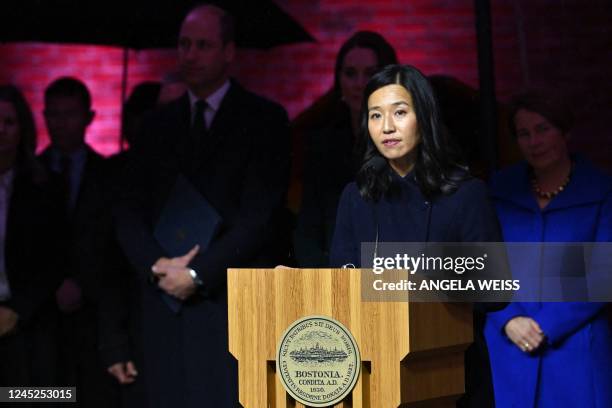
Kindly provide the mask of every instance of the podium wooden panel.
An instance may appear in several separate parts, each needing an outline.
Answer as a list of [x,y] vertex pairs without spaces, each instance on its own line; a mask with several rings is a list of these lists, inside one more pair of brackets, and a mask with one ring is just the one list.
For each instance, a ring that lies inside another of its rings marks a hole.
[[240,402],[246,408],[272,408],[303,407],[287,394],[275,372],[275,352],[280,337],[292,322],[307,315],[326,315],[338,320],[351,331],[358,344],[363,362],[359,379],[350,397],[335,407],[377,408],[382,407],[454,407],[455,401],[464,391],[464,370],[463,353],[472,340],[472,315],[469,306],[458,304],[392,302],[361,302],[361,269],[228,269],[229,349],[238,361]]

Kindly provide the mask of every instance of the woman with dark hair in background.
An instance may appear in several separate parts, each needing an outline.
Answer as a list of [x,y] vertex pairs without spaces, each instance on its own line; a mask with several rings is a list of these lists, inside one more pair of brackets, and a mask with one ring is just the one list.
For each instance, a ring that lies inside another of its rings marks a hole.
[[36,145],[36,130],[33,116],[30,107],[18,88],[12,85],[0,85],[0,103],[2,107],[2,129],[1,150],[2,170],[6,170],[9,168],[15,168],[20,174],[27,175],[32,181],[41,182],[46,178],[43,168],[37,161],[35,153]]
[[54,311],[54,294],[59,282],[58,269],[59,261],[55,245],[60,209],[53,207],[44,170],[35,159],[36,133],[32,112],[20,91],[12,85],[0,85],[0,362],[0,386],[54,385],[56,378],[55,330],[57,321]]
[[[491,181],[491,192],[501,224],[505,241],[530,242],[608,242],[612,240],[612,179],[604,175],[583,158],[570,154],[568,150],[569,133],[572,126],[572,114],[561,98],[533,92],[518,96],[513,102],[510,113],[510,127],[525,160],[500,172]],[[517,302],[487,316],[485,333],[491,356],[491,366],[497,407],[612,407],[612,333],[602,303],[549,303],[543,302],[523,303]],[[534,258],[528,262],[537,266],[540,279],[550,264]],[[578,271],[571,271],[572,276],[577,277]],[[515,271],[515,276],[526,271]]]
[[[349,184],[342,193],[338,209],[336,226],[330,256],[330,263],[333,268],[349,264],[361,267],[361,242],[496,242],[501,238],[495,213],[487,198],[485,183],[470,177],[466,167],[457,159],[439,118],[438,106],[429,82],[416,68],[410,66],[392,65],[375,74],[366,86],[361,117],[361,137],[366,147],[356,181]],[[466,356],[466,392],[465,406],[484,407],[493,406],[486,348],[481,332],[484,319],[483,314],[475,314],[474,344]]]
[[357,153],[359,119],[364,87],[371,76],[379,69],[387,65],[398,63],[394,48],[379,34],[367,31],[361,31],[356,33],[343,44],[338,53],[335,64],[333,88],[295,121],[299,127],[302,122],[308,122],[308,129],[304,132],[306,147],[302,204],[298,218],[295,236],[295,252],[299,266],[308,267],[322,267],[327,265],[337,206],[341,191],[348,182],[353,180],[359,161]]

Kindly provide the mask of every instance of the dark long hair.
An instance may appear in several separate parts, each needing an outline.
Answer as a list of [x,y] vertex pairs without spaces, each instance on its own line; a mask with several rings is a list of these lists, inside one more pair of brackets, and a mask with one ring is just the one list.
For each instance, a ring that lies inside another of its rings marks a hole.
[[468,177],[467,167],[461,163],[457,150],[453,147],[441,121],[437,102],[429,82],[419,70],[409,65],[390,65],[377,72],[366,85],[362,108],[360,137],[365,147],[362,163],[356,178],[361,197],[369,201],[377,201],[394,190],[394,185],[391,167],[375,146],[368,131],[368,99],[373,92],[388,85],[395,84],[403,86],[411,95],[414,105],[420,142],[416,147],[417,151],[414,172],[418,186],[425,197],[432,197],[441,194],[450,194],[456,190],[460,181]]
[[20,138],[17,151],[15,166],[18,172],[25,173],[37,179],[43,176],[43,172],[42,168],[38,163],[35,156],[36,144],[36,128],[33,115],[29,105],[19,89],[13,85],[10,84],[0,85],[0,100],[8,103],[12,105],[16,111],[20,132]]
[[340,77],[346,55],[352,50],[356,48],[361,48],[368,49],[374,52],[377,58],[377,66],[379,69],[387,65],[394,64],[398,62],[396,53],[394,49],[386,39],[381,35],[375,32],[369,31],[358,31],[345,41],[338,52],[335,63],[334,72],[334,83],[333,90],[336,98],[341,99]]
[[334,68],[334,82],[332,86],[326,93],[322,95],[309,107],[299,114],[293,122],[295,128],[319,129],[330,127],[330,124],[339,124],[342,126],[349,126],[350,120],[350,112],[348,107],[342,99],[342,95],[340,81],[340,77],[346,55],[355,48],[364,48],[372,50],[377,57],[377,68],[379,69],[387,65],[397,63],[397,57],[394,49],[380,34],[370,31],[358,31],[344,42],[337,53]]

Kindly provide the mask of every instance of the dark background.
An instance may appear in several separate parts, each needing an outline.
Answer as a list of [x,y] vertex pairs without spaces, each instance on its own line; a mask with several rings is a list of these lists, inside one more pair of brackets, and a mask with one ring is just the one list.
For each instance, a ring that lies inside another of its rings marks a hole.
[[[235,76],[248,87],[283,104],[292,118],[331,86],[335,55],[341,43],[356,30],[368,29],[380,32],[396,47],[401,62],[415,65],[427,74],[443,74],[452,76],[474,88],[478,88],[478,72],[474,4],[472,0],[427,1],[423,0],[276,0],[277,4],[303,26],[318,41],[277,47],[270,50],[241,50],[235,69]],[[492,28],[497,98],[502,102],[515,93],[531,87],[551,87],[565,94],[578,117],[571,145],[601,166],[612,171],[612,135],[608,121],[612,111],[612,0],[491,0]],[[119,119],[123,65],[123,49],[114,47],[36,43],[0,43],[0,82],[13,82],[23,89],[35,112],[43,148],[47,138],[41,117],[43,89],[51,80],[62,75],[77,75],[90,87],[97,116],[88,133],[88,142],[102,154],[109,155],[119,150]],[[175,50],[129,51],[128,91],[141,80],[158,80],[175,67]],[[500,141],[502,164],[517,157],[503,134]]]

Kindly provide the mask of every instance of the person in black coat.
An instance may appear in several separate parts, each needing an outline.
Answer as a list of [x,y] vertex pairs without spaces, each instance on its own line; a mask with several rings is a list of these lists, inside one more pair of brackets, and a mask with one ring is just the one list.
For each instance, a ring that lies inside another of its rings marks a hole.
[[[189,90],[183,97],[162,107],[145,121],[143,134],[127,175],[129,186],[116,211],[117,237],[131,264],[138,272],[142,299],[142,345],[144,360],[136,381],[143,375],[149,407],[235,407],[238,401],[236,360],[228,352],[226,270],[230,267],[273,267],[278,261],[271,256],[277,231],[276,222],[283,207],[288,181],[289,149],[288,118],[282,107],[247,91],[228,77],[229,66],[235,55],[231,17],[221,9],[207,5],[193,9],[183,21],[179,38],[179,65]],[[222,220],[219,229],[207,248],[195,247],[186,254],[170,254],[153,235],[164,207],[178,178],[185,180],[213,207]]]
[[78,79],[70,77],[61,77],[52,82],[45,90],[45,106],[44,115],[51,143],[40,155],[39,159],[47,171],[54,179],[64,214],[64,225],[62,230],[67,262],[64,268],[65,278],[56,296],[59,309],[65,314],[69,315],[87,308],[87,302],[95,300],[97,283],[96,279],[85,271],[79,269],[77,257],[79,235],[87,233],[87,229],[95,229],[96,220],[91,218],[92,208],[98,204],[97,192],[106,172],[106,164],[104,158],[90,147],[85,141],[86,131],[96,115],[91,106],[91,96],[85,84]]
[[56,293],[56,305],[60,312],[60,336],[59,341],[60,369],[60,384],[65,385],[76,385],[79,396],[78,403],[87,407],[103,407],[115,405],[116,395],[112,388],[112,381],[106,373],[98,352],[98,323],[96,310],[99,302],[99,278],[84,258],[90,259],[89,253],[103,251],[102,247],[88,238],[98,234],[103,218],[97,214],[107,210],[99,207],[104,203],[101,197],[103,179],[107,171],[106,160],[85,143],[86,130],[95,118],[90,93],[85,84],[77,78],[62,77],[53,81],[45,90],[45,100],[44,116],[51,143],[39,156],[41,162],[52,177],[57,190],[57,204],[63,208],[62,225],[56,232],[56,241],[61,242],[64,259],[61,272],[63,280]]
[[36,133],[32,113],[20,91],[12,85],[1,85],[0,90],[0,218],[0,314],[0,386],[46,386],[55,384],[57,380],[57,357],[55,353],[57,314],[52,306],[54,302],[54,293],[60,282],[60,277],[58,273],[61,255],[55,243],[61,211],[53,205],[52,192],[43,168],[35,159]]
[[[374,75],[365,88],[362,113],[361,132],[366,148],[361,167],[357,174],[357,181],[349,184],[344,190],[339,203],[336,227],[330,255],[330,265],[336,268],[350,263],[358,268],[362,265],[361,242],[497,242],[501,240],[499,225],[493,208],[487,198],[486,186],[482,181],[471,178],[466,167],[460,164],[442,127],[434,94],[428,81],[415,67],[391,64]],[[474,345],[466,352],[466,396],[463,403],[475,407],[493,406],[492,389],[486,345],[482,336],[483,309],[487,308],[480,304],[475,313]]]

